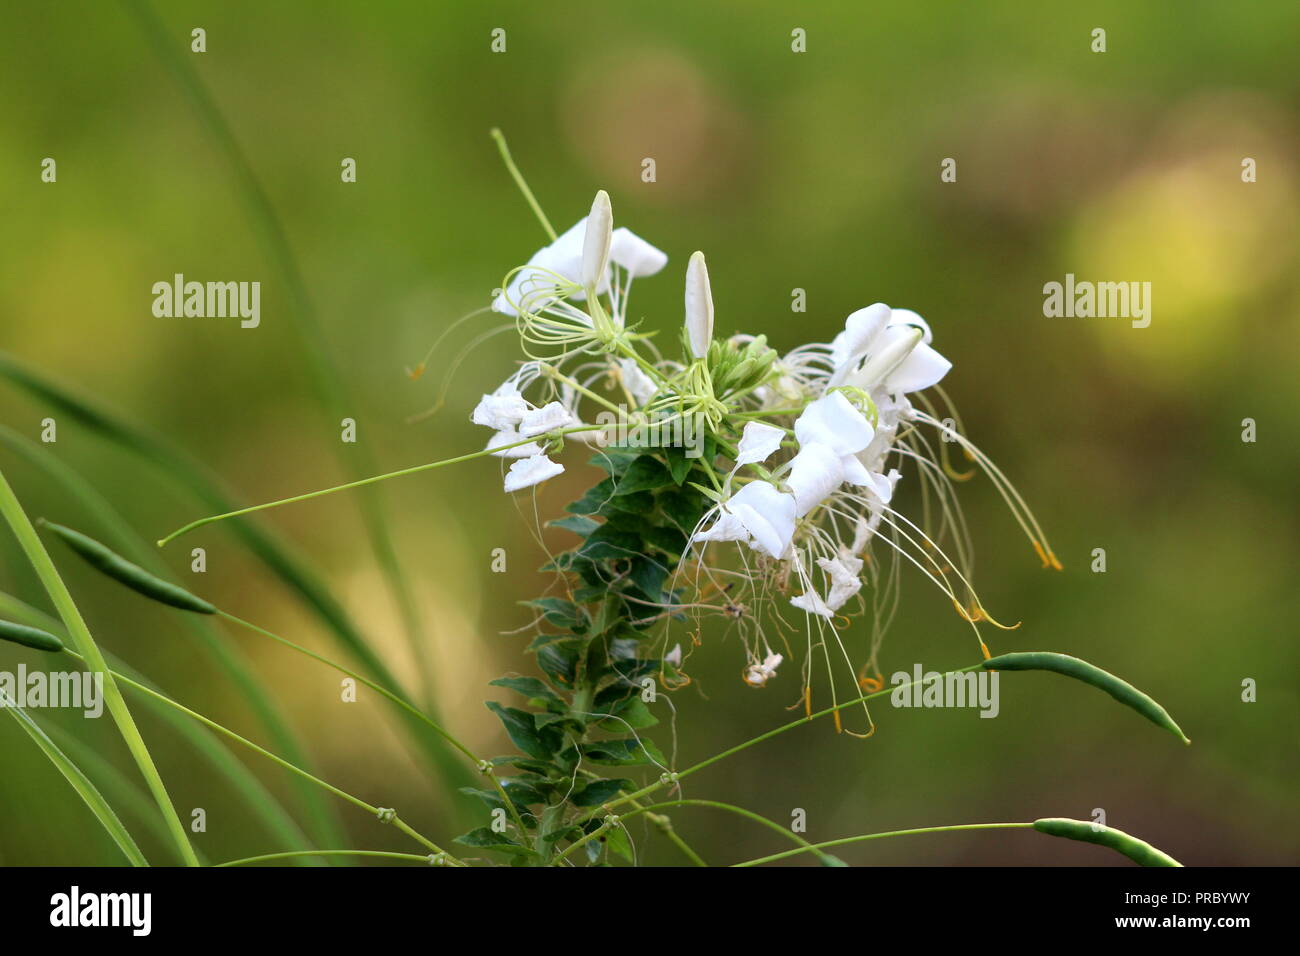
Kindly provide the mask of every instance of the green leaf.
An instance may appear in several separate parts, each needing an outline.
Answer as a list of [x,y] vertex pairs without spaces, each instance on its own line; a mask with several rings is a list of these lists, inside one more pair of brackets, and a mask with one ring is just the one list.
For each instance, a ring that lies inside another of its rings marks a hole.
[[615,495],[622,496],[644,491],[653,491],[673,482],[673,478],[668,468],[657,458],[651,455],[641,455],[631,463],[616,484]]
[[512,742],[528,755],[540,760],[548,760],[554,751],[546,743],[535,727],[532,714],[512,707],[505,707],[494,701],[488,701],[484,704],[500,718]]
[[534,677],[522,676],[518,677],[504,677],[489,682],[489,686],[501,686],[515,691],[530,699],[539,698],[547,700],[560,701],[561,699],[549,686],[539,679]]
[[584,626],[586,622],[582,611],[572,602],[566,599],[554,597],[545,597],[537,599],[521,602],[523,605],[537,608],[543,612],[543,617],[546,621],[554,626],[572,630]]
[[572,688],[575,677],[580,650],[579,642],[572,640],[552,641],[537,650],[538,665],[553,682],[564,688]]
[[604,779],[592,780],[582,789],[572,794],[569,798],[569,802],[578,807],[586,808],[600,805],[612,799],[620,793],[625,791],[630,792],[634,789],[634,784],[629,780],[620,778],[616,779]]
[[583,753],[587,760],[600,764],[618,766],[630,766],[651,763],[661,766],[666,765],[666,760],[655,744],[647,739],[621,738],[584,744]]
[[578,552],[582,557],[593,559],[607,559],[630,558],[640,555],[645,550],[641,538],[635,534],[605,525],[589,536]]
[[626,831],[623,826],[619,825],[609,829],[601,839],[612,851],[630,863],[635,863],[635,855]]
[[499,834],[486,827],[480,827],[454,839],[454,842],[471,847],[533,858],[538,858],[538,853],[510,839],[503,834]]
[[580,514],[575,514],[562,518],[549,521],[547,526],[563,528],[584,537],[600,527],[599,523],[586,515]]

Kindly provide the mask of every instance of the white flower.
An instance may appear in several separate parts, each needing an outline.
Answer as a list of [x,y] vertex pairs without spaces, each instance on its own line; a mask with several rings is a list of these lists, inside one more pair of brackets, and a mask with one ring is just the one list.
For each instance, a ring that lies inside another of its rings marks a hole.
[[594,287],[606,276],[610,254],[612,234],[612,210],[609,197],[606,191],[598,190],[586,222],[582,254],[581,271],[579,282],[584,289]]
[[809,589],[804,594],[791,598],[790,604],[808,613],[817,615],[829,619],[833,617],[833,612],[815,590]]
[[837,611],[862,588],[862,582],[859,576],[863,564],[862,559],[843,553],[835,558],[818,558],[817,563],[827,575],[830,585],[825,601],[826,606],[833,611]]
[[563,473],[566,469],[563,465],[553,461],[543,453],[518,460],[512,464],[504,480],[504,490],[508,493],[532,486]]
[[524,416],[532,407],[522,396],[514,380],[509,379],[490,395],[484,395],[473,411],[471,417],[472,422],[499,430],[516,426],[522,421]]
[[802,517],[829,497],[844,481],[844,468],[840,457],[833,448],[818,442],[811,442],[804,445],[790,462],[790,471],[786,478],[786,482],[796,502],[796,517]]
[[779,654],[768,654],[761,664],[751,664],[746,670],[744,677],[746,683],[754,687],[762,687],[769,680],[776,676],[776,671],[783,660],[783,656]]
[[756,421],[750,421],[745,426],[738,447],[736,465],[754,464],[763,462],[772,454],[779,449],[785,434],[783,429]]
[[754,481],[745,485],[715,510],[717,521],[707,530],[696,533],[693,540],[702,541],[748,540],[750,547],[777,559],[781,558],[788,549],[794,534],[796,518],[796,503],[793,496],[764,481]]
[[618,363],[623,383],[631,397],[639,405],[643,405],[658,392],[658,387],[652,379],[642,370],[637,362],[631,358],[622,358]]
[[702,358],[706,355],[713,336],[714,318],[714,309],[708,273],[703,253],[697,250],[691,257],[687,269],[684,300],[686,331],[692,354],[696,358]]
[[906,393],[928,388],[943,379],[952,364],[929,345],[933,334],[923,318],[911,310],[891,309],[882,303],[876,303],[849,315],[844,329],[831,343],[830,352],[834,370],[827,382],[828,387],[849,384],[865,389],[881,386],[889,393]]
[[841,458],[843,479],[855,484],[865,484],[869,478],[867,470],[856,456],[869,446],[875,431],[865,416],[852,405],[842,392],[833,392],[809,404],[795,422],[795,434],[801,445],[815,443],[827,446]]
[[579,423],[576,418],[561,402],[553,401],[539,409],[533,409],[525,413],[520,421],[518,429],[521,436],[529,437]]
[[[494,456],[509,458],[524,458],[542,454],[543,448],[534,441],[519,445],[515,444],[522,441],[528,436],[521,435],[514,427],[507,427],[496,432],[486,445],[484,449],[501,449],[493,452]],[[504,447],[513,445],[516,447]]]
[[682,650],[679,642],[664,656],[664,662],[670,664],[675,667],[680,667],[682,659]]

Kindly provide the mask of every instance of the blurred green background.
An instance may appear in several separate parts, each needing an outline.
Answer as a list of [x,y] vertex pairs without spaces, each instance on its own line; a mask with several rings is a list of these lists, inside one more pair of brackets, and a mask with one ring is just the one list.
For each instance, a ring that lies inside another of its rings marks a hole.
[[[478,394],[502,380],[518,354],[509,335],[491,339],[468,354],[438,415],[407,421],[434,405],[453,357],[490,319],[450,337],[416,383],[405,375],[452,320],[476,308],[545,238],[501,166],[487,132],[498,125],[558,229],[582,216],[596,187],[610,190],[617,220],[670,253],[667,271],[637,284],[634,311],[675,336],[686,256],[707,250],[720,333],[766,332],[780,349],[833,336],[849,311],[878,300],[920,311],[955,368],[946,381],[973,438],[1002,466],[1037,512],[1067,570],[1044,573],[987,480],[961,486],[986,606],[1023,629],[989,635],[994,651],[1053,648],[1120,673],[1165,704],[1195,742],[1188,749],[1098,693],[1048,675],[1003,675],[1001,716],[874,708],[879,732],[866,742],[812,724],[692,777],[685,795],[736,802],[783,822],[802,807],[813,840],[905,827],[1093,813],[1192,864],[1294,864],[1297,860],[1296,534],[1300,75],[1294,67],[1300,5],[1283,3],[1093,3],[1087,10],[1021,3],[718,4],[166,3],[158,13],[167,41],[211,93],[283,224],[360,434],[339,456],[339,428],[316,388],[293,297],[250,211],[247,190],[201,113],[127,7],[112,3],[7,3],[0,57],[0,348],[161,434],[211,468],[247,503],[335,485],[371,463],[382,472],[479,448],[484,434],[467,419]],[[452,729],[485,753],[507,752],[485,682],[509,670],[535,671],[523,654],[524,601],[544,586],[530,512],[502,495],[495,463],[474,463],[381,486],[390,529],[418,599],[440,712]],[[455,795],[372,694],[340,704],[337,675],[246,633],[229,633],[281,700],[323,777],[443,839],[465,829],[479,805]],[[246,704],[172,612],[117,589],[59,550],[53,551],[98,640],[190,705],[264,742]],[[0,721],[0,863],[109,864],[121,860],[76,797],[11,720]],[[411,684],[417,668],[352,494],[273,511],[265,520],[311,559],[390,665]],[[798,693],[793,671],[759,693],[740,684],[741,649],[714,632],[692,660],[695,685],[673,697],[679,767],[786,721]],[[342,655],[318,620],[221,525],[163,553],[184,580],[223,607],[334,656]],[[148,541],[209,511],[149,464],[59,415],[58,442],[46,449],[88,478]],[[134,707],[180,810],[208,810],[196,844],[213,861],[281,849],[172,729]],[[873,841],[841,852],[853,864],[1123,864],[1102,850],[1021,832]],[[884,672],[972,662],[970,632],[927,581],[906,575],[903,610],[881,653]],[[262,327],[244,331],[232,320],[154,318],[151,285],[172,277],[262,282]],[[1041,286],[1070,272],[1083,279],[1152,282],[1153,322],[1043,317]],[[710,861],[727,862],[785,849],[780,839],[742,819],[682,808],[674,824]],[[6,447],[0,463],[31,512],[95,532],[95,519]],[[36,711],[135,777],[111,721]],[[35,441],[49,407],[0,380],[0,422]],[[0,589],[50,608],[7,530],[0,537]],[[340,817],[357,847],[408,849],[400,836],[341,804]],[[595,479],[573,454],[568,472],[538,495],[548,516]],[[634,826],[643,862],[678,863],[674,849]],[[276,769],[249,756],[249,766],[292,807],[296,795]],[[41,655],[2,646],[0,669],[42,665]],[[152,859],[169,851],[122,808]],[[207,575],[191,575],[187,555],[206,547]],[[57,184],[39,181],[41,158],[58,160]],[[207,30],[207,53],[189,53],[191,28]],[[807,289],[808,314],[790,313],[793,288]],[[942,158],[958,160],[958,182],[940,183]],[[1092,28],[1107,29],[1108,53],[1090,52]],[[342,158],[357,159],[358,182],[340,183]],[[496,547],[508,549],[509,574],[489,570]],[[1242,157],[1258,161],[1258,183],[1241,182]],[[1240,702],[1242,679],[1258,681],[1258,703]],[[490,53],[490,31],[506,29],[507,52]],[[640,181],[642,158],[657,160],[657,183]],[[790,52],[794,27],[807,30],[807,53]],[[1096,547],[1107,549],[1107,573],[1088,570]],[[1240,441],[1246,417],[1258,421],[1258,442]]]

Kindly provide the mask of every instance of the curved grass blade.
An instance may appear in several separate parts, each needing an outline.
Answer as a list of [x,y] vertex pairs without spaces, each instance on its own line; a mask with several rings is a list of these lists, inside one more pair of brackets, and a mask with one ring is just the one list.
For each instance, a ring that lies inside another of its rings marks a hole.
[[[51,721],[43,729],[49,736],[111,801],[111,805],[122,808],[124,816],[132,816],[161,842],[166,843],[170,840],[166,827],[147,794],[112,763],[69,731]],[[209,865],[206,856],[196,846],[195,851],[202,865]]]
[[1020,652],[1001,655],[984,661],[981,666],[987,670],[1046,670],[1076,679],[1104,691],[1121,703],[1133,709],[1157,725],[1172,732],[1186,744],[1191,742],[1161,705],[1134,686],[1082,659],[1054,652]]
[[[160,577],[170,573],[155,549],[149,546],[92,484],[46,448],[0,424],[0,440],[75,500],[108,532],[108,537],[127,555]],[[182,615],[179,620],[196,636],[224,670],[268,732],[277,750],[297,765],[312,769],[297,737],[273,700],[235,644],[224,639],[205,616]],[[334,807],[315,787],[295,778],[291,784],[298,794],[319,843],[338,846],[349,843]],[[239,787],[246,797],[257,791],[248,787],[248,779],[261,785],[239,762],[230,757],[214,737],[205,742],[226,757],[225,766],[232,764],[244,773]],[[286,830],[282,822],[290,818],[276,802],[281,836],[296,834],[294,839],[306,841],[296,823]],[[173,725],[198,730],[186,721],[176,721],[169,711],[166,716]],[[294,842],[291,846],[303,849],[311,844]]]
[[84,657],[90,670],[103,672],[103,692],[106,704],[150,789],[186,865],[197,866],[198,861],[146,744],[112,675],[76,604],[2,471],[0,471],[0,509],[59,613],[73,643]]
[[63,753],[26,712],[0,691],[0,708],[9,712],[37,744],[51,762],[64,776],[131,864],[137,867],[145,867],[149,865],[136,843],[111,807],[89,779],[72,760]]
[[1141,865],[1149,867],[1179,867],[1183,865],[1157,848],[1120,830],[1110,827],[1095,827],[1093,823],[1065,818],[1044,818],[1033,821],[1033,829],[1049,835],[1091,843],[1113,849]]
[[[217,478],[161,437],[130,422],[96,402],[78,394],[0,351],[0,375],[56,410],[133,453],[161,471],[216,513],[239,510],[237,503],[223,490]],[[229,522],[230,530],[319,616],[342,647],[362,664],[362,668],[390,690],[403,696],[403,688],[316,575],[273,534],[251,521]],[[413,717],[408,722],[409,729],[450,789],[479,782],[439,738]],[[437,714],[426,708],[435,719]]]
[[[270,833],[296,849],[311,849],[311,843],[298,825],[260,780],[240,761],[235,758],[213,733],[162,703],[157,698],[146,695],[141,698],[147,707],[177,731],[199,755],[206,759],[248,804],[254,815],[260,818]],[[64,634],[61,624],[41,611],[0,590],[0,612],[56,634]],[[130,678],[161,696],[162,692],[154,683],[110,653],[105,653],[105,658],[114,671]],[[307,862],[301,865],[319,865]]]

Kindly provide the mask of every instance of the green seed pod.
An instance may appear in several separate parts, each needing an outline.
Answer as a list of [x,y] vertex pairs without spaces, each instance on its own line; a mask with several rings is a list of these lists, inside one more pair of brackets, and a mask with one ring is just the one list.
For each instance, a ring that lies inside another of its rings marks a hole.
[[0,639],[40,650],[52,652],[58,652],[64,650],[64,645],[61,639],[54,634],[32,627],[6,621],[0,621]]
[[1154,723],[1172,732],[1186,743],[1190,741],[1164,708],[1154,700],[1136,688],[1119,678],[1081,659],[1054,652],[1022,652],[1002,655],[983,662],[982,667],[987,670],[1047,670],[1080,680],[1106,692],[1120,702],[1132,708]]
[[1096,828],[1093,823],[1065,818],[1043,818],[1033,822],[1034,829],[1046,834],[1105,846],[1126,856],[1142,866],[1155,867],[1180,867],[1183,865],[1157,848],[1118,829],[1107,827]]
[[161,579],[119,556],[101,543],[69,528],[41,519],[38,523],[54,532],[80,556],[98,570],[143,595],[164,604],[184,610],[207,614],[217,613],[215,606],[184,589]]

